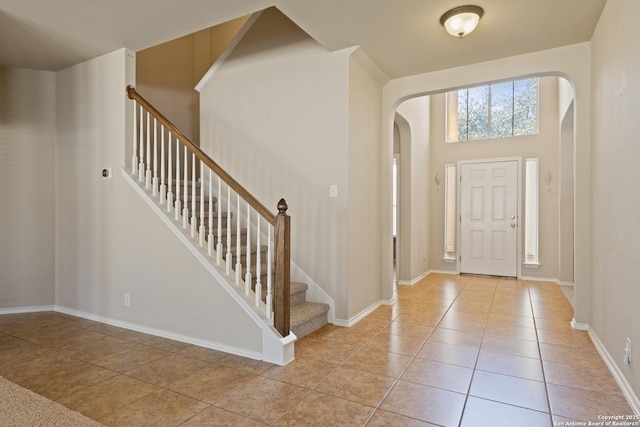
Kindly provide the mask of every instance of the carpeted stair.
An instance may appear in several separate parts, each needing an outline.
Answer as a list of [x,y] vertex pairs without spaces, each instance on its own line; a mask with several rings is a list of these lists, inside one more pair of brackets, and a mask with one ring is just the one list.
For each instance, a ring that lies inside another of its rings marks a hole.
[[[308,287],[306,283],[291,282],[290,297],[290,329],[299,339],[327,324],[329,307],[327,304],[306,301],[306,294]],[[252,289],[255,290],[256,280],[256,267],[255,262],[258,252],[260,252],[261,268],[262,300],[266,299],[267,267],[267,246],[263,245],[259,249],[254,243],[251,247],[251,259]],[[237,251],[236,243],[237,229],[232,212],[228,213],[223,210],[220,215],[222,224],[221,237],[226,248],[227,230],[227,221],[231,221],[231,242],[232,266],[235,267]],[[217,200],[214,196],[211,201],[205,194],[204,205],[205,218],[203,222],[208,234],[209,228],[208,220],[209,204],[212,203],[213,216],[212,220],[213,224],[212,230],[214,237],[214,242],[217,242],[218,226]],[[243,265],[242,278],[246,272],[245,264],[247,248],[246,243],[247,231],[241,227],[240,232],[241,238],[240,261]],[[196,216],[197,220],[196,229],[200,224],[200,207],[201,203],[199,183],[196,184]],[[191,193],[188,193],[189,197],[188,203],[189,215],[194,215],[191,211],[192,206],[191,199]],[[184,195],[181,187],[181,200]],[[171,188],[175,197],[175,188]],[[188,187],[191,192],[190,181]],[[227,255],[223,253],[223,260]],[[222,209],[226,209],[223,204]]]
[[327,324],[327,315],[329,308],[328,304],[311,302],[306,301],[306,293],[308,286],[306,283],[292,282],[290,292],[291,298],[290,303],[291,307],[290,320],[290,329],[299,339],[318,329]]

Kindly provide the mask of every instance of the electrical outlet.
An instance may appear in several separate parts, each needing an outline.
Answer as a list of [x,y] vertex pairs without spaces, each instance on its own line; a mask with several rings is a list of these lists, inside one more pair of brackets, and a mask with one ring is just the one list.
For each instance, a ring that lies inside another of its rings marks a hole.
[[126,307],[130,307],[131,300],[130,299],[130,295],[129,293],[125,293],[124,296],[124,306]]
[[628,336],[626,339],[626,343],[624,351],[624,362],[628,364],[632,362],[631,361],[632,345],[631,340]]

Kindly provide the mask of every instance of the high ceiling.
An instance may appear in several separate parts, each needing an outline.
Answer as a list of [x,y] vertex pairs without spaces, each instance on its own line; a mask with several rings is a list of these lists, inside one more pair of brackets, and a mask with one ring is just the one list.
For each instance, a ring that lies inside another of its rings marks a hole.
[[450,8],[466,4],[466,0],[145,0],[0,0],[0,65],[47,70],[58,70],[123,47],[138,51],[176,38],[274,5],[322,45],[331,51],[358,45],[373,59],[390,78],[401,77],[588,41],[592,34],[606,0],[474,0],[473,4],[484,7],[485,14],[475,32],[461,40],[448,35],[439,23],[440,16]]

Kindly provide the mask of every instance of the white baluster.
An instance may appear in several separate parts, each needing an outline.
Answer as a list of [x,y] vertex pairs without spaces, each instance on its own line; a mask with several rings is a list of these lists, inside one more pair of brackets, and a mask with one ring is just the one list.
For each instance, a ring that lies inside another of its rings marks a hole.
[[183,214],[182,212],[183,218],[183,228],[187,230],[187,225],[189,217],[188,198],[188,160],[187,155],[188,153],[186,145],[184,147],[184,169],[183,186],[184,184],[183,193]]
[[151,112],[147,111],[146,132],[146,139],[147,143],[146,150],[146,167],[145,182],[145,186],[148,190],[151,185],[151,140],[150,123],[151,125],[150,113]]
[[132,174],[137,176],[138,172],[138,168],[137,145],[137,105],[135,99],[133,101],[133,140],[132,138],[133,143],[132,166]]
[[180,140],[176,139],[176,157],[175,161],[176,165],[176,190],[175,211],[174,216],[176,221],[179,221],[180,214],[181,210],[180,189],[180,147],[179,141]]
[[140,182],[144,182],[144,173],[145,169],[144,160],[144,111],[142,105],[140,106],[139,125],[139,140],[138,138],[139,145],[139,149],[140,153],[138,169],[138,178]]
[[209,169],[209,189],[208,194],[209,202],[208,206],[209,226],[209,232],[207,237],[208,247],[208,255],[212,257],[214,241],[213,232],[213,191],[212,184],[213,174],[211,169]]
[[195,234],[197,226],[197,222],[196,197],[196,158],[195,153],[192,153],[192,179],[191,188],[192,192],[191,197],[192,197],[191,202],[191,237],[195,239]]
[[[255,296],[255,301],[256,307],[259,307],[261,300],[262,287],[261,280],[261,257],[257,255],[256,262],[256,273]],[[257,232],[256,230],[257,247],[260,248],[260,241],[261,237],[260,233],[261,217],[262,216],[258,215],[257,222]]]
[[166,182],[165,170],[166,166],[165,157],[165,136],[164,129],[165,131],[164,125],[161,125],[161,157],[160,162],[161,166],[160,167],[161,173],[160,182],[161,180],[160,187],[160,204],[164,204],[166,197]]
[[173,206],[173,201],[172,178],[172,136],[171,131],[168,131],[168,144],[167,148],[168,152],[168,161],[167,166],[168,172],[167,189],[167,211],[170,212]]
[[[218,176],[218,191],[217,195],[218,199],[216,204],[218,217],[217,218],[217,237],[216,254],[217,264],[221,266],[223,246],[222,241],[222,215],[221,206],[222,186],[221,188],[222,179]],[[227,221],[229,221],[228,213],[227,215]]]
[[247,224],[247,228],[246,257],[245,263],[246,267],[245,280],[245,295],[249,296],[251,289],[251,285],[252,277],[250,269],[251,269],[251,235],[250,231],[251,229],[251,225],[250,206],[247,202],[247,214],[246,218]]
[[272,242],[271,238],[272,228],[270,225],[267,225],[268,230],[267,231],[268,244],[267,245],[267,283],[266,308],[266,317],[271,320],[272,317],[272,311],[273,305],[272,284]]
[[158,177],[157,173],[158,169],[158,149],[157,120],[154,116],[153,122],[154,126],[154,131],[153,133],[154,137],[154,141],[153,145],[154,149],[153,154],[153,168],[152,189],[152,194],[155,198],[158,193]]
[[205,202],[204,193],[204,178],[203,180],[204,163],[200,160],[200,223],[198,231],[199,237],[199,243],[202,248],[204,246],[205,234],[206,231],[204,219],[204,200]]
[[240,204],[240,196],[241,195],[237,194],[237,205],[236,210],[237,214],[236,225],[236,261],[235,268],[236,276],[235,274],[236,285],[239,287],[242,275],[241,252],[241,238]]
[[227,185],[227,218],[227,234],[226,249],[227,249],[226,256],[226,271],[227,275],[231,274],[232,255],[231,250],[231,221],[229,221],[229,216],[231,212],[231,190],[229,185]]

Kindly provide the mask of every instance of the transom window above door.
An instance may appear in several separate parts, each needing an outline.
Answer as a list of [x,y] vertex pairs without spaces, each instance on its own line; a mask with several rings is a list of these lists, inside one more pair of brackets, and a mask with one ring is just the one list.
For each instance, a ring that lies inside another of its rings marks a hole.
[[446,141],[450,143],[455,142],[480,140],[538,134],[538,78],[527,79],[461,89],[456,91],[448,92],[446,98],[446,122],[447,136]]

